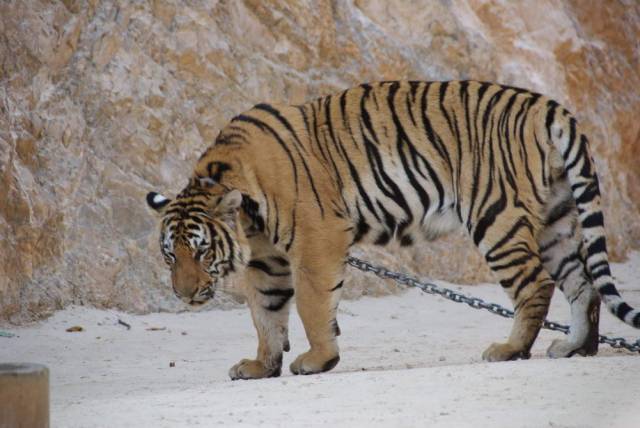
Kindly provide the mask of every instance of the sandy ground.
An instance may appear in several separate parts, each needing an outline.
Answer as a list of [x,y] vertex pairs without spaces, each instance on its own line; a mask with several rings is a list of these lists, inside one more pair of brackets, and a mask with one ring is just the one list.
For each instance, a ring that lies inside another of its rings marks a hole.
[[[53,427],[177,427],[206,426],[355,426],[584,427],[640,427],[640,356],[602,345],[598,357],[546,360],[544,350],[560,334],[543,330],[534,347],[532,360],[490,364],[482,362],[479,355],[491,342],[505,340],[511,321],[411,289],[402,295],[342,302],[340,312],[342,362],[330,373],[302,377],[291,375],[286,368],[281,378],[253,381],[229,381],[226,370],[239,359],[254,356],[256,341],[248,310],[235,310],[141,316],[77,307],[62,311],[41,324],[9,330],[19,336],[0,339],[0,361],[25,361],[43,363],[51,369],[51,415]],[[640,306],[640,254],[634,254],[626,264],[613,266],[620,290],[629,301]],[[640,333],[603,312],[600,333],[637,338]],[[308,346],[296,314],[291,321],[292,352],[285,354],[285,367]],[[484,285],[453,288],[507,305],[506,297],[497,285]],[[560,293],[555,293],[550,319],[567,321],[568,307]],[[75,324],[85,329],[74,334],[64,331]],[[130,331],[118,323],[119,318],[131,325]]]

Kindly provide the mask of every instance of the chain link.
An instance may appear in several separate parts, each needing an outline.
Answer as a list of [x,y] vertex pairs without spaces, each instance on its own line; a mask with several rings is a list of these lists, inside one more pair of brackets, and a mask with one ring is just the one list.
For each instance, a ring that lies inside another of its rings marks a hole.
[[[423,282],[414,277],[399,272],[395,272],[378,265],[350,256],[347,260],[348,264],[362,271],[373,273],[379,277],[388,279],[392,279],[398,283],[408,286],[417,288],[426,293],[431,294],[438,295],[452,301],[460,303],[464,303],[475,309],[483,309],[506,318],[514,318],[514,312],[496,303],[489,303],[477,297],[470,297],[450,289],[445,288],[429,282]],[[633,352],[640,352],[640,338],[633,343],[627,342],[624,338],[620,337],[611,338],[603,335],[599,335],[599,343],[604,343],[609,345],[614,348],[623,348]],[[569,326],[546,320],[543,323],[543,328],[568,334],[570,330]]]

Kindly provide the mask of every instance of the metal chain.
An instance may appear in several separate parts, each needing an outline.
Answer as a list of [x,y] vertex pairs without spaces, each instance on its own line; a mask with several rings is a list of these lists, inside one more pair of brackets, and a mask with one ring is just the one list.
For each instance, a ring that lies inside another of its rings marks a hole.
[[[391,271],[381,266],[350,256],[347,260],[348,264],[362,271],[374,273],[377,277],[392,279],[398,283],[408,286],[417,288],[426,293],[439,295],[449,300],[459,303],[464,303],[475,309],[483,309],[506,318],[514,318],[514,312],[496,303],[489,303],[477,297],[469,297],[463,294],[447,288],[441,287],[429,282],[422,282],[416,278],[403,273]],[[629,343],[623,337],[615,337],[611,338],[603,335],[599,335],[599,343],[604,343],[609,345],[614,348],[623,348],[633,352],[640,352],[640,338],[633,343]],[[542,328],[569,334],[570,327],[553,321],[544,320]]]

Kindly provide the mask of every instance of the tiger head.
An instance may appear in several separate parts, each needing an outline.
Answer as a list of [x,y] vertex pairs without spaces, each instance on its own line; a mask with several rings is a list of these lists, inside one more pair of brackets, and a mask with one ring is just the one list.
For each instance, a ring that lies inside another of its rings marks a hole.
[[222,279],[244,268],[250,256],[250,249],[239,218],[239,209],[242,203],[242,194],[237,190],[228,190],[219,186],[202,185],[192,181],[173,201],[155,192],[148,193],[146,198],[148,205],[161,215],[160,248],[165,261],[171,270],[171,279],[174,292],[183,302],[193,305],[200,305],[212,298],[219,283]]

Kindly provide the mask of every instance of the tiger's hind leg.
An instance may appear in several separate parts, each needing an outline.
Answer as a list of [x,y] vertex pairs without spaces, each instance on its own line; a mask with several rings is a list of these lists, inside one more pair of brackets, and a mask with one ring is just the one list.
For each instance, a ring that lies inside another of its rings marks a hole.
[[244,292],[250,308],[252,319],[258,335],[258,344],[257,355],[255,359],[243,359],[229,370],[229,375],[232,380],[241,379],[254,379],[280,376],[283,356],[283,352],[289,351],[288,326],[291,299],[294,294],[291,271],[288,260],[278,253],[259,251],[255,251],[252,246],[252,258],[245,272]]
[[[529,358],[531,347],[537,336],[547,313],[554,286],[554,282],[544,266],[538,252],[538,245],[535,239],[535,231],[525,212],[503,212],[503,217],[497,216],[491,226],[486,226],[480,221],[474,232],[474,239],[478,242],[492,271],[497,275],[503,288],[511,299],[515,309],[515,318],[507,343],[494,343],[485,350],[482,356],[486,361],[500,361]],[[485,237],[480,236],[479,229],[486,231]],[[509,222],[508,218],[515,218],[515,221]]]
[[568,186],[563,186],[559,189],[555,189],[563,198],[552,201],[550,210],[547,216],[546,227],[540,234],[538,239],[544,264],[554,279],[558,288],[563,292],[571,307],[571,320],[570,333],[566,339],[556,339],[547,350],[547,355],[553,358],[569,357],[577,353],[581,355],[593,355],[598,352],[600,299],[585,269],[584,259],[581,253],[581,237],[580,228],[577,222],[575,204],[569,192]]

